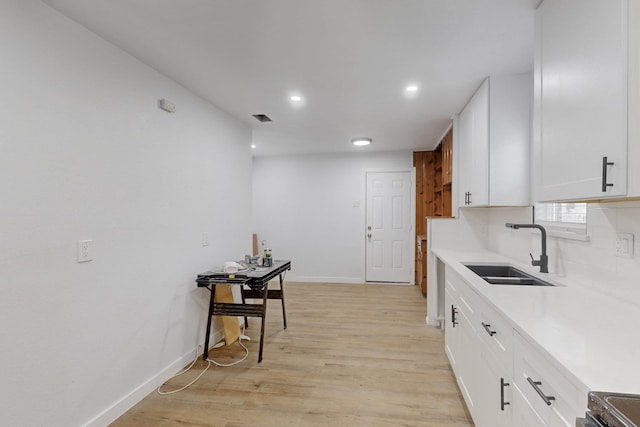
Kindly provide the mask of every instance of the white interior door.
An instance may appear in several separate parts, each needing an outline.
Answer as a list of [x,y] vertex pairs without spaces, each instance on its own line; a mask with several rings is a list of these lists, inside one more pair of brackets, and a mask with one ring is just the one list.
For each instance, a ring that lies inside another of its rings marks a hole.
[[366,281],[385,282],[411,282],[411,250],[412,246],[411,203],[411,172],[376,172],[366,174],[366,273]]

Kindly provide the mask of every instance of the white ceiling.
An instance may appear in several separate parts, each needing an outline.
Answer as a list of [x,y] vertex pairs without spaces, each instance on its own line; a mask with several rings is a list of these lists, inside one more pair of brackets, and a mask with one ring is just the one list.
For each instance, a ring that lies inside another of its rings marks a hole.
[[[452,115],[458,113],[485,76],[529,72],[533,61],[533,30],[534,12],[540,0],[43,0],[49,5],[251,126],[256,155],[393,150],[421,150],[433,148],[449,125]],[[365,148],[354,148],[349,141],[358,136],[373,137],[373,144]],[[417,95],[409,99],[403,89],[409,82],[420,86]],[[259,123],[251,115],[264,113],[274,120],[270,123]],[[304,101],[295,106],[288,97],[295,93],[303,96]]]

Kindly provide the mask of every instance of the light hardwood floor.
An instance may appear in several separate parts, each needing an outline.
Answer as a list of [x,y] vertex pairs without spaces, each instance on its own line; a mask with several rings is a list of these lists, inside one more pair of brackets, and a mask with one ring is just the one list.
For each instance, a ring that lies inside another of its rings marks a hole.
[[[248,359],[232,368],[212,366],[199,381],[184,391],[166,397],[153,392],[113,423],[113,426],[286,426],[473,426],[465,407],[443,349],[443,332],[425,325],[426,303],[417,286],[285,283],[288,330],[283,330],[279,301],[269,301],[263,362],[257,363],[260,318],[249,319],[247,334],[253,339],[246,344],[250,352]],[[236,342],[231,347],[211,350],[208,356],[222,362],[231,362],[245,353]],[[190,372],[170,381],[163,389],[178,388],[192,380],[207,364],[200,360]]]

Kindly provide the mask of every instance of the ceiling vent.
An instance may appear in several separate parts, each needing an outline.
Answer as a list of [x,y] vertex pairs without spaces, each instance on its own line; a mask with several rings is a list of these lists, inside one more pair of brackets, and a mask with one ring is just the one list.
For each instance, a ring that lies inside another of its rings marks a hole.
[[267,115],[263,114],[256,114],[252,116],[258,120],[258,121],[263,122],[271,122],[272,120]]

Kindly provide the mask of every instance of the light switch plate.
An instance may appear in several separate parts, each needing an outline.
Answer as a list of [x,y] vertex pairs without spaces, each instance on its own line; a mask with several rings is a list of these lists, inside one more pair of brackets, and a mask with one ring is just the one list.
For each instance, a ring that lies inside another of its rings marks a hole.
[[616,238],[616,256],[626,258],[633,258],[634,254],[634,235],[631,233],[617,233]]

